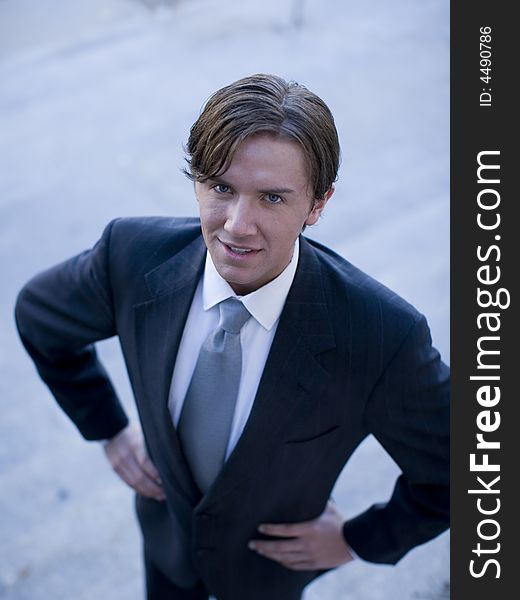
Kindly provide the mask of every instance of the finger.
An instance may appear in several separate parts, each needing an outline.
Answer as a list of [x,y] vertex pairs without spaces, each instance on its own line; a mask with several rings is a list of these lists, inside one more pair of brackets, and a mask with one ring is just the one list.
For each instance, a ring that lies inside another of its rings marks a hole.
[[154,481],[152,480],[143,472],[143,476],[138,485],[137,490],[140,494],[145,496],[150,497],[157,499],[165,499],[164,491],[162,487]]
[[126,483],[137,492],[143,496],[155,498],[161,500],[165,498],[163,488],[143,470],[135,458],[133,457],[119,467],[117,472]]
[[112,464],[114,470],[127,484],[133,487],[138,478],[138,476],[140,469],[136,459],[133,454],[129,453]]
[[291,570],[311,570],[316,568],[312,560],[302,552],[286,552],[282,553],[271,551],[263,551],[257,550],[257,553],[268,560],[272,560]]
[[256,550],[262,553],[300,553],[305,552],[306,548],[304,543],[301,538],[298,538],[293,540],[281,541],[255,540],[251,540],[248,545],[250,549]]
[[302,536],[309,532],[313,521],[288,524],[262,524],[258,526],[258,531],[264,534],[283,537],[295,537]]
[[273,550],[267,550],[257,549],[256,552],[261,555],[272,560],[274,560],[283,564],[288,564],[297,563],[310,560],[309,558],[304,552],[298,551],[293,552],[289,551],[280,552]]
[[137,479],[134,486],[137,492],[144,496],[159,499],[164,499],[164,491],[161,485],[149,476],[143,469],[139,468],[139,472],[137,475]]
[[309,561],[299,561],[301,562],[297,562],[286,564],[284,566],[289,569],[297,571],[305,571],[314,570],[317,568],[315,564],[313,562]]
[[140,463],[141,468],[145,471],[149,478],[160,485],[162,484],[159,472],[149,457],[146,454],[143,459]]
[[142,434],[133,442],[135,455],[140,466],[147,474],[150,478],[160,484],[162,483],[160,478],[160,474],[154,464],[151,460],[147,452]]

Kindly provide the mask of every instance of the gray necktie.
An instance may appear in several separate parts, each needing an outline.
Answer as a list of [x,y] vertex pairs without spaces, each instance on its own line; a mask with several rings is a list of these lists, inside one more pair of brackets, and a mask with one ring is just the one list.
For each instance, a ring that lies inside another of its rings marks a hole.
[[210,334],[202,345],[192,378],[187,391],[178,426],[178,431],[185,455],[195,480],[202,492],[206,492],[222,467],[228,442],[241,375],[242,356],[240,340],[240,330],[251,315],[240,301],[234,298],[230,298],[220,303],[220,319],[217,329]]

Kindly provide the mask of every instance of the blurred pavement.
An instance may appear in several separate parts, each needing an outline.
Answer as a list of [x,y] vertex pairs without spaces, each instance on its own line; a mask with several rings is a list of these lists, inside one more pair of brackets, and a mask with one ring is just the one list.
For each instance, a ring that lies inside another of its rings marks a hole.
[[[343,147],[343,163],[336,192],[319,224],[306,234],[322,241],[408,299],[428,317],[436,347],[449,360],[449,3],[445,0],[374,0],[368,3],[319,0],[175,0],[0,0],[0,265],[3,283],[0,298],[0,440],[0,598],[8,600],[138,600],[143,597],[139,539],[130,492],[111,472],[98,445],[85,443],[59,410],[38,378],[15,333],[12,312],[17,291],[32,274],[94,244],[106,223],[116,216],[153,214],[196,215],[192,186],[179,171],[183,164],[182,145],[206,98],[217,88],[249,73],[272,72],[303,83],[326,100],[335,116]],[[307,591],[304,600],[443,600],[449,597],[449,534],[445,534],[408,554],[396,567],[375,566],[358,560],[319,579]],[[390,495],[398,469],[372,438],[360,447],[337,483],[334,496],[347,518]],[[129,413],[135,414],[117,341],[100,343],[100,352]]]

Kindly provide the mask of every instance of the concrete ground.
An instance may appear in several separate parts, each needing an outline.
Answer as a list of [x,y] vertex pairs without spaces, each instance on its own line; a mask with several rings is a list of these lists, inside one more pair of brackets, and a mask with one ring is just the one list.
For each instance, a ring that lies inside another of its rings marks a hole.
[[[0,267],[3,281],[0,298],[0,598],[12,600],[136,600],[143,598],[138,529],[132,512],[132,494],[111,472],[98,445],[85,443],[61,413],[38,379],[15,334],[12,312],[17,291],[32,274],[93,244],[110,218],[123,215],[153,214],[196,215],[191,186],[180,173],[183,142],[204,101],[216,88],[252,72],[273,72],[304,83],[326,100],[335,116],[343,146],[343,162],[336,193],[319,225],[308,232],[410,300],[428,317],[436,346],[449,359],[448,184],[449,4],[444,0],[355,3],[338,0],[242,0],[163,0],[0,0]],[[445,534],[411,552],[394,568],[357,561],[316,581],[307,591],[304,600],[440,600],[449,598],[449,535]],[[346,518],[389,496],[398,469],[372,438],[360,447],[337,483],[334,495]],[[100,343],[101,354],[130,413],[135,414],[117,342]]]

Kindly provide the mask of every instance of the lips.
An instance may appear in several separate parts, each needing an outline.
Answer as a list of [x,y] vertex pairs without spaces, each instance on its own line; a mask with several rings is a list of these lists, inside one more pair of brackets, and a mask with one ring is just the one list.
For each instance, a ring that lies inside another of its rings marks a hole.
[[244,246],[239,246],[219,240],[228,254],[233,256],[240,257],[247,257],[252,256],[257,254],[260,250]]

